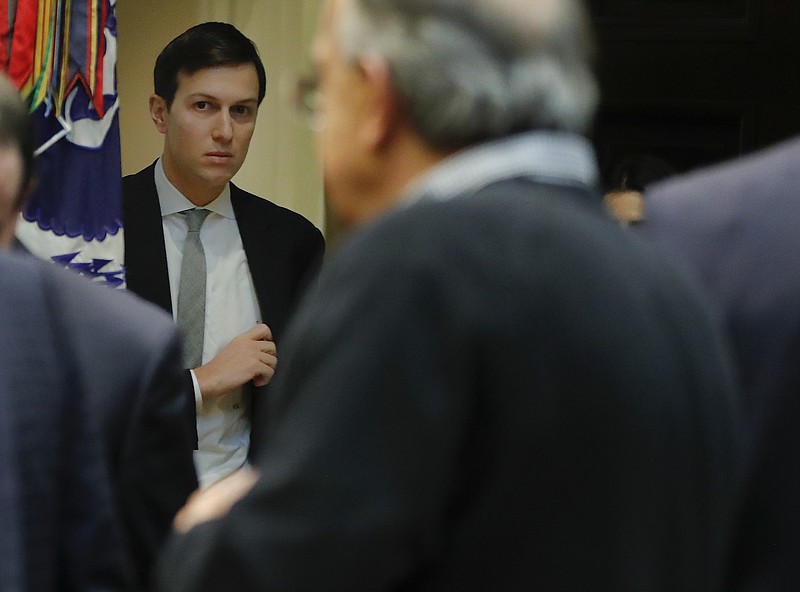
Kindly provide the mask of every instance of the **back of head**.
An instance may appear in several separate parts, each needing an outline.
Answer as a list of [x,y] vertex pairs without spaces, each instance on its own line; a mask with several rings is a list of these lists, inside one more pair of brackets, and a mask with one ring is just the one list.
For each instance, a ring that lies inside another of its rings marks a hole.
[[19,208],[34,175],[35,132],[32,120],[28,114],[27,109],[18,92],[5,76],[0,75],[0,146],[18,148],[21,156],[23,167],[20,185],[15,208]]
[[170,108],[178,87],[178,77],[180,73],[191,74],[205,68],[236,65],[252,63],[255,67],[259,83],[258,101],[260,105],[266,93],[266,76],[264,67],[254,43],[231,24],[218,22],[205,22],[192,27],[174,39],[165,47],[157,58],[154,70],[154,92],[165,100],[166,104]]
[[418,133],[430,144],[438,148],[453,149],[531,129],[550,129],[581,133],[588,129],[596,106],[597,88],[591,69],[592,45],[587,19],[579,0],[355,0],[342,21],[340,37],[346,55],[352,59],[369,52],[377,53],[388,61],[394,87],[402,98],[409,116]]

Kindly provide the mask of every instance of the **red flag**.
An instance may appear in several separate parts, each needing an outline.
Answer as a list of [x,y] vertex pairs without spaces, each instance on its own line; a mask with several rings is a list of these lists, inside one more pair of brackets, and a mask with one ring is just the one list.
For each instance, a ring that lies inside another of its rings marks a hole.
[[20,89],[29,81],[33,68],[37,32],[38,4],[37,0],[20,0],[17,6],[15,17],[13,21],[14,26],[11,49],[11,53],[8,68],[8,76],[16,87]]

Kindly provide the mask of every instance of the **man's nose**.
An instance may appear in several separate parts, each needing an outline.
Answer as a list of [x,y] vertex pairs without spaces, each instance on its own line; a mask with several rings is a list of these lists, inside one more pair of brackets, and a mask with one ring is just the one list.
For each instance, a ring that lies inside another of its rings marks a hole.
[[212,132],[214,140],[223,142],[227,142],[231,140],[233,133],[233,122],[229,113],[225,110],[221,110],[219,115],[215,120]]

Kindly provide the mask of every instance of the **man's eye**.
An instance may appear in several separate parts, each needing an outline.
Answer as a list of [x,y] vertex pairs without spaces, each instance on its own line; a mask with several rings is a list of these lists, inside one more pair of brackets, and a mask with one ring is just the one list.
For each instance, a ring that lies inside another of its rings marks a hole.
[[197,109],[201,110],[205,110],[209,107],[209,103],[205,101],[197,101],[195,105]]
[[250,113],[250,109],[248,107],[244,106],[235,106],[233,109],[234,114],[242,116],[246,115]]

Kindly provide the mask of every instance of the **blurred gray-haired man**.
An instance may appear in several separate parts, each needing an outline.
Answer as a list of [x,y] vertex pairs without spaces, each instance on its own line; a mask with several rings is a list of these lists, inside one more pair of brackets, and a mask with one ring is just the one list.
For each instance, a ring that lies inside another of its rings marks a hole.
[[591,124],[597,93],[591,70],[591,42],[581,4],[568,0],[330,0],[311,51],[321,86],[315,124],[330,208],[354,231],[329,265],[292,325],[269,409],[270,425],[257,465],[261,476],[245,473],[198,496],[177,516],[177,534],[163,560],[160,581],[164,590],[486,591],[555,590],[676,591],[723,589],[741,481],[737,402],[726,343],[694,283],[637,237],[629,235],[605,214],[596,184],[596,164],[589,144],[581,135]]

